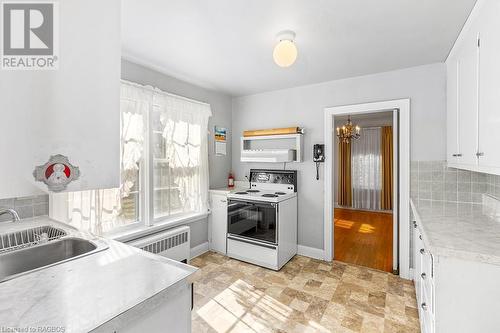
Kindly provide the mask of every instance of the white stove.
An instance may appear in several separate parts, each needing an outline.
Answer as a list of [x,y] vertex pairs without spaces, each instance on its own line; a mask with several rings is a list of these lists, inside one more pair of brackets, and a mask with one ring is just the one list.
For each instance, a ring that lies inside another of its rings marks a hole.
[[289,170],[271,170],[251,169],[250,174],[250,185],[248,190],[236,190],[228,194],[228,219],[227,250],[228,256],[272,269],[278,270],[297,253],[297,172]]

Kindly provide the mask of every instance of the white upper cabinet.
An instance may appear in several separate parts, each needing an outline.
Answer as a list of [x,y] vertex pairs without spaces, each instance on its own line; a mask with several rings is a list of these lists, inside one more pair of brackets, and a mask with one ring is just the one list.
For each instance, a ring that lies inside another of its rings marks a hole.
[[496,168],[500,167],[500,1],[487,1],[482,10],[482,16],[480,20],[480,61],[479,86],[480,90],[479,111],[479,140],[478,145],[479,159],[478,157],[479,165],[488,168]]
[[458,70],[459,64],[455,57],[448,59],[447,66],[447,161],[451,163],[457,163],[461,157],[459,144],[458,143]]
[[2,116],[0,123],[0,152],[2,156],[0,167],[0,199],[41,194],[47,191],[45,184],[35,181],[32,173],[36,165],[45,164],[51,155],[61,154],[67,156],[72,164],[80,168],[80,178],[68,186],[68,191],[78,191],[90,189],[120,187],[120,67],[121,49],[120,26],[120,0],[65,0],[57,2],[59,6],[59,29],[55,32],[59,38],[59,68],[55,70],[0,70],[0,112]]
[[496,174],[500,174],[500,152],[498,148],[500,144],[500,20],[500,3],[495,0],[479,0],[464,27],[446,62],[447,68],[447,161],[450,166],[463,169]]
[[460,149],[460,163],[466,164],[472,166],[477,164],[477,146],[478,128],[477,129],[478,118],[478,32],[474,25],[467,33],[462,41],[461,50],[458,55],[458,136],[458,145]]

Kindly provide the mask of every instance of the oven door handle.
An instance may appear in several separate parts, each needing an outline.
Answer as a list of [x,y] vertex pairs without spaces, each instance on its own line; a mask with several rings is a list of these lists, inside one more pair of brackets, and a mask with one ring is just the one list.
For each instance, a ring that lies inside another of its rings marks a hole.
[[253,202],[241,201],[237,201],[229,199],[228,202],[228,207],[237,206],[235,205],[240,205],[246,207],[250,207],[254,206],[254,204]]
[[270,244],[266,244],[261,242],[255,241],[245,238],[240,237],[230,234],[228,234],[227,237],[229,239],[246,243],[263,247],[276,250],[275,249],[278,247]]
[[[229,210],[230,207],[238,206],[236,205],[241,205],[241,203],[231,202],[231,200],[227,206]],[[252,205],[247,205],[247,207],[249,207]]]

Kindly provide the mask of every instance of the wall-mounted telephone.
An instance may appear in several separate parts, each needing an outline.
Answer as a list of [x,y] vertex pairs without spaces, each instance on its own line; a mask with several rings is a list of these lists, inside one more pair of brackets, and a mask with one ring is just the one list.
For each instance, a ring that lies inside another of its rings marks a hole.
[[316,164],[316,179],[319,180],[319,164],[325,161],[324,148],[324,144],[315,144],[313,147],[313,162],[317,163]]

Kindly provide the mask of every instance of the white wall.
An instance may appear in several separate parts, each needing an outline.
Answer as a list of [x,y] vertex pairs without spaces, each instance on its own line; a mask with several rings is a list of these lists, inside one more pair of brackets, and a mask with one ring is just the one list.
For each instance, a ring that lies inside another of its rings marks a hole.
[[36,165],[44,164],[51,155],[58,153],[69,156],[71,162],[80,167],[81,179],[69,186],[69,190],[75,191],[93,188],[119,187],[119,166],[120,136],[119,113],[120,43],[120,0],[101,1],[97,0],[65,0],[59,2],[60,12],[60,46],[59,71],[0,71],[0,110],[1,114],[0,129],[1,136],[0,145],[0,198],[19,197],[46,192],[46,186],[34,180],[32,173]]
[[445,92],[446,88],[445,65],[440,63],[395,71],[323,83],[235,98],[233,100],[233,110],[232,127],[235,139],[233,143],[233,169],[241,181],[250,168],[262,168],[267,167],[282,168],[282,165],[243,163],[239,161],[240,149],[238,136],[241,136],[243,130],[248,129],[300,126],[306,128],[304,163],[288,164],[288,169],[298,169],[299,222],[298,241],[300,245],[323,249],[323,174],[320,174],[320,181],[315,180],[315,165],[312,161],[312,144],[324,142],[324,107],[406,98],[411,98],[411,160],[445,160],[446,106]]
[[[122,60],[122,78],[126,80],[142,84],[157,87],[167,92],[205,102],[210,104],[213,114],[209,121],[209,129],[210,133],[209,144],[209,164],[210,188],[224,187],[227,182],[227,176],[231,168],[231,100],[230,96],[193,85],[140,65],[131,62],[126,60]],[[227,156],[215,156],[214,151],[214,146],[213,129],[215,125],[229,129],[228,137]],[[189,225],[191,228],[191,247],[199,245],[207,241],[208,239],[207,219],[203,219]]]

